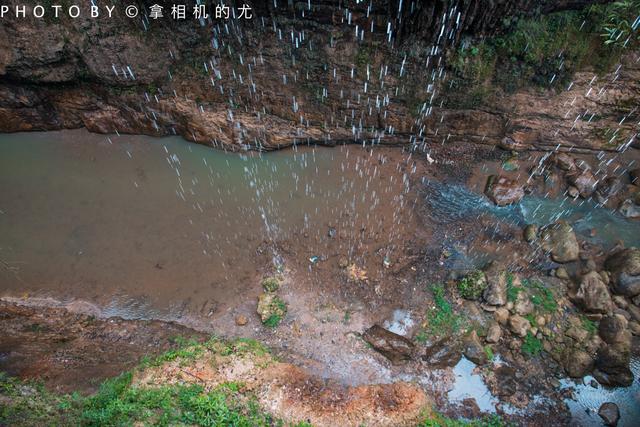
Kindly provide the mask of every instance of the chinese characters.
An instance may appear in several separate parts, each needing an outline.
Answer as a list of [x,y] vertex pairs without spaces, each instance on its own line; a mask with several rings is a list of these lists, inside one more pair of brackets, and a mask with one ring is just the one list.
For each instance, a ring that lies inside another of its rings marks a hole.
[[[195,19],[208,19],[210,16],[207,5],[198,3],[189,10],[185,4],[173,4],[170,9],[170,15],[173,20],[186,20],[189,14]],[[213,16],[216,19],[228,19],[232,18],[249,20],[253,18],[252,6],[245,4],[234,9],[230,6],[225,4],[217,4],[214,9]],[[159,4],[155,4],[149,7],[149,18],[155,20],[161,19],[165,17],[165,7]]]

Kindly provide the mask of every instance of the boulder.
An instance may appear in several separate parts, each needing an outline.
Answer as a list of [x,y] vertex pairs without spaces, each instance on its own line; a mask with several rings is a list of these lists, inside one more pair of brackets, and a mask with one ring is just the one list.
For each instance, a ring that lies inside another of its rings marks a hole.
[[486,338],[487,343],[497,343],[499,342],[502,335],[502,329],[498,323],[496,322],[492,322],[488,329],[487,334],[485,340]]
[[620,214],[627,218],[634,219],[640,218],[640,208],[633,200],[627,199],[622,202],[617,210],[621,213]]
[[494,313],[494,317],[497,322],[501,325],[507,325],[510,314],[508,309],[503,307],[497,309]]
[[594,361],[590,354],[580,349],[576,349],[567,353],[566,352],[563,362],[563,366],[567,374],[568,375],[573,378],[582,378],[590,372],[593,366]]
[[412,358],[415,345],[408,339],[385,329],[378,325],[375,325],[365,331],[362,337],[368,343],[377,351],[389,359],[393,363],[398,363]]
[[486,354],[478,336],[475,330],[471,332],[464,337],[463,344],[464,348],[463,353],[465,357],[477,365],[482,365],[486,363],[488,359],[487,354]]
[[576,166],[574,158],[568,154],[563,152],[559,152],[554,154],[552,158],[555,165],[559,168],[565,171],[572,171],[576,170]]
[[589,198],[594,192],[598,183],[598,181],[591,171],[592,170],[586,169],[580,173],[569,176],[569,181],[578,191],[581,197],[585,198]]
[[555,274],[556,277],[562,280],[568,280],[571,278],[570,277],[567,271],[564,267],[560,267],[556,269]]
[[610,312],[612,308],[612,301],[608,289],[601,276],[596,271],[592,271],[582,277],[575,298],[577,303],[586,311],[590,313],[596,313],[605,314]]
[[609,256],[605,262],[605,268],[611,273],[612,283],[612,289],[614,293],[632,298],[640,294],[640,249],[632,248],[623,249]]
[[596,368],[593,374],[599,383],[609,386],[621,386],[626,387],[632,384],[634,379],[633,374],[629,367],[631,357],[629,347],[624,345],[604,345],[598,352],[595,365]]
[[608,177],[603,180],[598,186],[595,193],[596,199],[599,203],[603,204],[607,202],[608,199],[617,195],[623,190],[624,186],[623,182],[619,178],[615,177]]
[[511,332],[521,337],[525,337],[531,325],[527,319],[518,315],[514,315],[509,318],[508,322],[509,328]]
[[578,259],[580,248],[574,232],[571,226],[564,221],[560,221],[549,225],[543,228],[541,234],[541,242],[543,249],[551,254],[551,258],[556,262],[562,263],[574,261]]
[[603,421],[606,426],[614,427],[617,426],[618,422],[620,418],[620,412],[618,407],[615,403],[611,402],[606,402],[601,405],[598,411],[599,416],[601,417]]
[[444,338],[427,348],[422,358],[423,360],[429,364],[431,368],[438,369],[443,369],[454,366],[461,360],[462,354],[461,350],[458,344],[451,342],[450,338]]
[[[484,271],[487,283],[487,286],[483,293],[483,298],[486,303],[490,305],[499,306],[506,304],[507,300],[507,286],[510,272],[498,265],[497,263],[493,262]],[[511,279],[516,280],[515,276],[511,275]]]
[[533,312],[535,308],[533,303],[527,292],[519,292],[513,308],[514,312],[519,315],[525,316]]
[[524,197],[524,189],[514,180],[512,180],[504,176],[497,176],[493,175],[488,178],[485,194],[498,206],[504,206],[517,203]]
[[623,344],[629,345],[630,340],[631,338],[628,329],[628,322],[626,318],[619,314],[613,314],[602,318],[600,322],[598,332],[603,341],[610,345]]

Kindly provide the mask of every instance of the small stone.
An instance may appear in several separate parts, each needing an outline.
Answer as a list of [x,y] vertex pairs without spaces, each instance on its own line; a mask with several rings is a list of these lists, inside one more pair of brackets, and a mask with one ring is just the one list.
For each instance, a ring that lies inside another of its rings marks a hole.
[[574,199],[578,198],[580,194],[578,189],[577,188],[573,186],[569,186],[567,190],[567,195],[572,198]]
[[525,318],[518,315],[514,315],[509,318],[509,327],[512,332],[517,335],[521,337],[525,337],[530,327],[529,321]]
[[571,326],[573,327],[569,327],[565,332],[565,335],[573,339],[578,343],[581,343],[588,338],[589,334],[585,329],[580,327],[575,326]]
[[598,414],[603,420],[606,426],[610,426],[614,427],[617,425],[620,418],[620,412],[618,407],[615,403],[611,402],[606,402],[599,407]]
[[619,207],[618,210],[624,217],[632,219],[640,218],[640,206],[639,206],[631,200],[629,199],[622,202]]
[[536,319],[536,323],[539,327],[543,327],[546,323],[546,320],[544,316],[537,316]]
[[569,154],[561,152],[555,153],[552,159],[556,166],[565,171],[572,171],[576,169],[575,160]]
[[570,277],[567,271],[564,267],[558,267],[555,272],[555,276],[560,279],[564,280],[568,280],[571,278]]
[[501,325],[506,325],[508,321],[510,314],[508,309],[503,307],[502,307],[500,308],[499,308],[495,311],[494,316],[495,320]]
[[486,363],[488,358],[486,353],[483,347],[475,330],[465,336],[463,344],[464,344],[464,349],[463,353],[466,358],[471,361],[477,365],[482,365]]
[[490,326],[487,332],[486,339],[487,343],[498,343],[500,339],[502,334],[502,330],[499,324],[495,322],[493,322]]
[[612,254],[605,262],[605,267],[611,274],[613,283],[612,288],[614,293],[632,298],[640,294],[640,249],[633,248],[623,249]]
[[535,241],[537,237],[538,230],[538,226],[535,224],[530,224],[525,227],[525,228],[523,233],[525,241],[529,243],[531,243]]
[[639,323],[635,321],[632,321],[628,323],[628,328],[632,335],[633,334],[635,336],[640,336],[640,323]]
[[241,326],[243,326],[247,324],[248,323],[248,319],[246,316],[242,315],[238,315],[237,317],[236,315],[235,321],[236,325]]
[[398,363],[402,361],[411,359],[415,345],[408,339],[385,329],[378,325],[375,325],[370,328],[362,335],[363,339],[373,347],[377,351],[389,359],[392,363]]
[[520,292],[517,297],[516,301],[514,304],[514,309],[515,313],[521,316],[525,316],[532,313],[535,308],[529,296],[526,292]]
[[623,309],[627,309],[629,305],[626,299],[623,297],[619,295],[616,295],[611,298],[616,306]]

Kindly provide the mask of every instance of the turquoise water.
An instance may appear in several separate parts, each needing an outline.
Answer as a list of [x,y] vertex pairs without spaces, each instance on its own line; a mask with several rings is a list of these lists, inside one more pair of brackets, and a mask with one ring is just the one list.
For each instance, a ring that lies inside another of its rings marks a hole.
[[[499,207],[490,202],[484,195],[476,193],[460,185],[448,185],[433,181],[425,181],[426,192],[425,199],[430,208],[430,215],[435,221],[443,223],[476,217],[488,214],[500,220],[522,227],[528,224],[537,224],[543,226],[561,219],[570,222],[582,239],[609,247],[613,246],[618,240],[622,240],[626,246],[640,246],[640,221],[627,219],[615,211],[600,206],[591,200],[580,200],[544,198],[535,196],[525,196],[520,203],[512,206]],[[596,231],[595,236],[591,236],[592,228]]]

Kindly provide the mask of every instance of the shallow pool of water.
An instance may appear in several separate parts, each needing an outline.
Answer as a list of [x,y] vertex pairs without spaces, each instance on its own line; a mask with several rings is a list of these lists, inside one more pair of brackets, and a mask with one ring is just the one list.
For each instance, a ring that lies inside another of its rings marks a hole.
[[273,262],[282,263],[288,255],[275,248],[284,245],[302,261],[324,255],[330,242],[334,252],[353,259],[359,257],[364,225],[379,229],[378,239],[390,247],[401,242],[393,226],[400,223],[407,182],[381,152],[356,146],[331,148],[300,147],[267,154],[232,154],[189,143],[179,138],[94,135],[84,131],[0,135],[0,295],[29,295],[85,299],[99,304],[108,314],[134,318],[177,318],[188,312],[207,315],[257,294],[262,270]]

